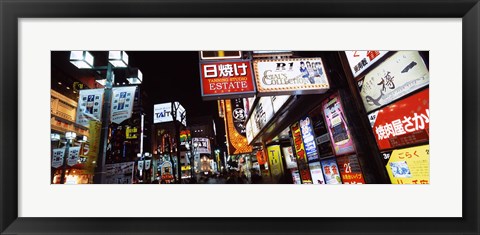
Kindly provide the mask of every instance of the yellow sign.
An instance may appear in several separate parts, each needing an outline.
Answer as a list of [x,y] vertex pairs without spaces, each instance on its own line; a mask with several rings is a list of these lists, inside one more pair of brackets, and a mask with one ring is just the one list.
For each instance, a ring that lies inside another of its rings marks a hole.
[[281,152],[280,145],[273,145],[267,147],[268,155],[268,159],[269,167],[272,177],[278,177],[282,176],[283,172],[283,165],[281,157]]
[[90,174],[93,174],[96,164],[97,157],[99,152],[99,146],[101,139],[101,122],[96,121],[94,120],[90,120],[89,123],[89,148],[88,155],[87,153],[88,158],[85,164],[86,164],[85,170]]
[[420,146],[395,150],[393,151],[386,167],[388,173],[392,184],[429,184],[429,145]]
[[185,166],[181,166],[181,170],[183,171],[187,171],[191,169],[191,166],[189,165]]
[[139,136],[137,136],[137,131],[138,131],[136,127],[131,127],[133,128],[127,127],[126,130],[126,139],[135,139]]

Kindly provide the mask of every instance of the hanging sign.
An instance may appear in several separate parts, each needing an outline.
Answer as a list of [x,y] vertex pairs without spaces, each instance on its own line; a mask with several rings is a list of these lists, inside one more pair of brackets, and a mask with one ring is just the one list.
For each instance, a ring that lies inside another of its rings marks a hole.
[[280,148],[280,145],[273,145],[267,147],[268,157],[269,169],[271,173],[272,177],[279,179],[283,174],[283,166]]
[[201,79],[202,96],[204,100],[246,97],[250,97],[254,95],[256,91],[255,88],[251,64],[249,61],[222,61],[220,62],[216,62],[200,63]]
[[78,164],[79,159],[80,147],[70,147],[69,150],[67,161],[67,165],[70,166],[72,166]]
[[123,162],[125,163],[109,164],[105,164],[105,172],[106,170],[105,179],[105,183],[108,184],[131,184],[133,183],[133,179],[134,169],[135,162]]
[[57,168],[63,165],[64,158],[65,154],[65,148],[58,148],[53,150],[52,165],[53,168]]
[[338,165],[340,170],[340,174],[342,179],[343,184],[365,184],[364,178],[362,172],[358,159],[356,155],[349,155],[351,156],[346,156],[338,157],[337,160]]
[[292,59],[270,60],[255,60],[254,65],[255,75],[258,92],[257,96],[285,95],[308,94],[319,94],[324,93],[330,88],[323,63],[321,58],[294,58]]
[[145,170],[149,170],[151,165],[151,160],[145,160]]
[[299,122],[295,122],[290,128],[293,136],[293,139],[295,151],[297,158],[298,169],[299,169],[301,179],[303,184],[312,184],[312,180],[311,176],[307,162],[307,158],[306,154],[302,140],[300,127]]
[[379,110],[372,112],[368,117],[376,139],[377,144],[380,150],[399,147],[419,143],[424,143],[429,141],[429,125],[430,121],[429,104],[429,89],[427,88],[419,92],[404,99],[398,101]]
[[285,158],[286,164],[286,168],[289,169],[297,168],[297,162],[293,153],[292,147],[290,146],[286,147],[282,147],[283,155]]
[[342,184],[341,178],[338,169],[339,169],[337,164],[335,158],[331,158],[331,159],[322,160],[321,163],[323,169],[323,173],[327,184]]
[[138,163],[137,168],[140,172],[141,171],[144,169],[144,161],[143,160],[139,160]]
[[323,174],[322,169],[320,162],[312,162],[314,163],[310,163],[309,166],[312,178],[313,184],[326,184]]
[[136,86],[129,87],[116,87],[112,88],[112,93],[111,116],[111,122],[119,124],[125,120],[130,118],[132,114],[134,98],[135,94]]
[[322,103],[323,108],[328,131],[330,135],[331,140],[336,155],[341,155],[349,153],[353,153],[355,151],[353,141],[350,134],[344,114],[340,99],[338,94],[334,94]]
[[304,117],[304,118],[300,120],[300,125],[302,136],[303,141],[308,162],[311,162],[319,159],[318,154],[317,148],[315,142],[315,137],[313,132],[313,128],[310,117]]
[[373,51],[345,51],[346,56],[351,70],[354,77],[356,77],[377,61],[388,53],[388,51],[377,51],[371,50]]
[[260,165],[264,165],[267,161],[266,157],[264,156],[263,151],[259,150],[258,152],[257,150],[256,156],[257,160]]
[[85,127],[89,127],[89,121],[92,120],[101,121],[102,110],[103,100],[104,89],[85,89],[79,91],[79,97],[76,116],[76,123]]
[[395,150],[394,149],[386,167],[388,173],[392,184],[429,184],[430,174],[429,149],[429,145],[420,146]]
[[240,98],[236,98],[238,99],[226,100],[225,99],[226,122],[226,127],[228,146],[228,153],[232,155],[247,153],[252,152],[252,146],[248,144],[246,136],[247,134],[247,130],[244,121],[246,120],[246,116],[243,107],[243,100]]
[[[172,122],[173,118],[171,114],[172,110],[172,104],[173,103],[169,102],[168,103],[156,104],[154,106],[154,119],[153,117],[154,123]],[[182,113],[185,117],[186,115],[186,111],[182,105],[178,102],[173,102],[176,107],[178,106],[176,118],[180,123],[181,121],[184,126],[186,126],[186,118],[182,121]]]
[[400,51],[387,59],[381,64],[367,74],[364,79],[359,81],[358,85],[360,89],[360,95],[363,101],[367,113],[390,103],[412,92],[428,85],[429,83],[429,71],[418,51]]

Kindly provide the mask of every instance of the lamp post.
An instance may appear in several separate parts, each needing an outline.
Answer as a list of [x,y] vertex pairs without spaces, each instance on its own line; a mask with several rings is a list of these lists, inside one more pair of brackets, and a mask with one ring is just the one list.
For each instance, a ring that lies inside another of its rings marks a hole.
[[[105,175],[104,169],[105,165],[106,153],[108,142],[108,136],[110,120],[110,112],[112,97],[112,91],[114,75],[113,72],[114,69],[129,69],[128,62],[128,55],[123,51],[110,51],[109,53],[107,66],[94,66],[94,57],[87,51],[71,51],[70,56],[70,62],[78,68],[81,69],[88,69],[98,71],[106,71],[106,78],[103,84],[104,86],[104,97],[101,120],[101,133],[99,149],[99,155],[96,162],[98,166],[95,168],[94,183],[99,184],[103,183]],[[136,78],[128,78],[129,82],[133,84],[140,84],[142,80],[142,76],[139,70]]]
[[74,132],[66,132],[65,136],[66,144],[64,156],[63,161],[62,171],[61,175],[60,184],[64,184],[65,183],[65,179],[67,160],[69,154],[70,142],[71,141],[76,138],[76,133]]

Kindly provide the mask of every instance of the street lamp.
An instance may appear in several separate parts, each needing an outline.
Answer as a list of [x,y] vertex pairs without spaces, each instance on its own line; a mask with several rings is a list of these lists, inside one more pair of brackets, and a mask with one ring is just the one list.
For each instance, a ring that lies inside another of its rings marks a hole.
[[65,182],[64,177],[65,179],[67,160],[69,152],[70,145],[70,141],[74,140],[76,137],[76,133],[74,132],[66,132],[65,135],[66,144],[64,156],[63,161],[62,173],[61,174],[60,184],[64,184]]
[[104,183],[104,170],[107,146],[108,142],[108,136],[110,120],[110,113],[112,97],[112,88],[114,80],[114,75],[113,70],[118,68],[123,69],[128,68],[128,55],[123,51],[110,51],[108,57],[109,63],[105,66],[94,66],[94,57],[87,51],[71,51],[70,56],[70,62],[78,68],[81,69],[89,69],[97,71],[106,71],[106,77],[104,83],[105,90],[104,91],[104,100],[102,112],[101,140],[99,145],[100,153],[96,161],[98,164],[95,171],[94,179],[94,183]]

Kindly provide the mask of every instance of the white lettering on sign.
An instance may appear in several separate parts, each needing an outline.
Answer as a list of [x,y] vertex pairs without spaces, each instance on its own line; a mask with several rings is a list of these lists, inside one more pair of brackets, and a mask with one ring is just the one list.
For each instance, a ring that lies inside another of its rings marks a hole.
[[247,64],[245,63],[240,64],[242,65],[232,64],[205,65],[203,73],[205,78],[230,77],[237,76],[243,76],[247,75]]

